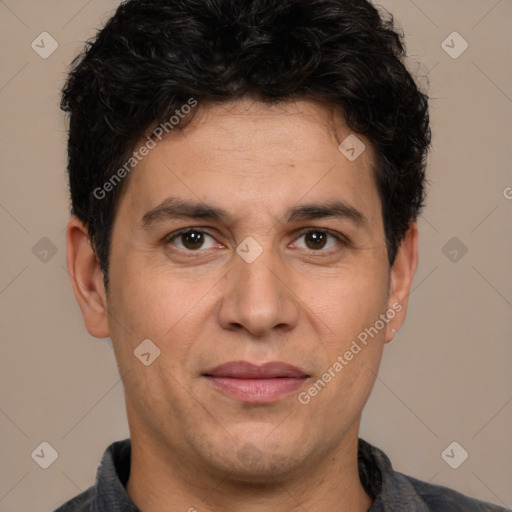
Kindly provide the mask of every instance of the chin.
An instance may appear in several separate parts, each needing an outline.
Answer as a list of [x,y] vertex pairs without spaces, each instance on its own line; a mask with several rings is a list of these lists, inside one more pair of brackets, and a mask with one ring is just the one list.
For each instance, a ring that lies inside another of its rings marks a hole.
[[[246,484],[255,487],[266,486],[283,482],[291,478],[303,467],[304,461],[298,460],[296,454],[291,455],[279,454],[268,454],[263,454],[256,460],[246,458],[242,460],[238,456],[224,470],[229,472],[228,478],[234,482]],[[245,456],[250,450],[245,447],[240,451],[245,451]]]
[[298,439],[294,440],[274,439],[271,444],[267,438],[254,439],[254,437],[246,436],[247,441],[242,440],[238,443],[232,439],[229,443],[222,446],[210,447],[208,458],[214,473],[218,475],[219,471],[228,474],[228,478],[235,482],[245,483],[258,486],[285,481],[304,469],[311,457],[308,450],[314,450],[313,446],[306,446],[305,442]]

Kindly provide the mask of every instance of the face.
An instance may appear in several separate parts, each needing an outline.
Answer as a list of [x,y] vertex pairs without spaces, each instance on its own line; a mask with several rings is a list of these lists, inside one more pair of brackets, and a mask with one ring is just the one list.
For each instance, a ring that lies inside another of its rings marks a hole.
[[[371,168],[373,156],[370,142],[359,136],[367,149],[352,162],[337,147],[351,133],[341,119],[333,118],[324,107],[305,101],[272,106],[245,101],[201,108],[187,127],[160,142],[132,172],[119,204],[113,229],[109,276],[109,296],[100,293],[109,313],[104,320],[84,314],[90,332],[96,335],[110,335],[124,383],[131,434],[148,440],[188,466],[212,472],[227,471],[241,479],[262,480],[300,470],[340,451],[346,439],[356,439],[361,412],[373,385],[384,343],[392,338],[392,328],[397,329],[403,318],[407,284],[399,267],[404,259],[399,251],[395,275],[389,269],[380,203]],[[147,338],[161,351],[147,367],[133,353]]]

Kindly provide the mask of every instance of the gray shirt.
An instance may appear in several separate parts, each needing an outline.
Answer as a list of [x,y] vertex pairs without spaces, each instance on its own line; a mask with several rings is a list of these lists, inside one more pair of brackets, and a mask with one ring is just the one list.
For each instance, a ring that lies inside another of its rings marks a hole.
[[[358,449],[358,457],[359,473],[362,485],[375,500],[367,512],[390,512],[395,511],[422,512],[506,512],[511,510],[465,496],[451,489],[423,482],[394,471],[388,457],[380,450],[360,438]],[[98,469],[95,485],[75,497],[58,508],[55,512],[140,512],[128,495],[125,488],[130,472],[131,443],[129,438],[111,444],[105,451]]]

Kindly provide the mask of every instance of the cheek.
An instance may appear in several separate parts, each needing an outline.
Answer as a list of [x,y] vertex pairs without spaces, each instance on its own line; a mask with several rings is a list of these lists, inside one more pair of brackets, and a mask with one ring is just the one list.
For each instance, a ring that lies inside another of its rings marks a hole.
[[[128,264],[123,264],[113,273],[111,281],[111,300],[112,304],[111,327],[113,345],[121,372],[128,375],[124,383],[128,395],[133,397],[133,407],[142,409],[148,418],[156,411],[168,409],[168,400],[181,404],[177,409],[187,407],[187,395],[181,392],[182,387],[189,377],[190,366],[188,362],[203,328],[205,314],[211,314],[213,303],[208,301],[208,291],[213,287],[202,283],[195,284],[176,276],[150,270],[148,266],[141,268],[133,268]],[[150,339],[160,350],[158,358],[150,366],[145,366],[135,357],[134,352],[144,339]],[[122,279],[121,275],[131,275],[130,279]]]
[[387,287],[388,283],[386,276],[367,267],[366,272],[348,271],[324,283],[323,292],[314,294],[310,292],[308,306],[320,316],[323,324],[329,326],[329,333],[325,336],[321,346],[323,366],[319,375],[315,375],[315,382],[319,379],[328,382],[324,389],[321,383],[315,387],[322,391],[311,390],[313,394],[318,393],[319,399],[315,399],[317,407],[324,407],[328,402],[333,414],[346,414],[350,411],[357,411],[367,399],[372,388],[381,358],[385,333],[380,315],[386,312]]
[[[340,269],[329,276],[324,276],[314,279],[310,278],[303,280],[302,287],[300,294],[305,306],[304,311],[311,310],[328,328],[328,337],[333,340],[333,345],[342,349],[348,338],[353,337],[366,328],[374,324],[386,307],[388,280],[382,271],[377,272],[369,265],[363,272],[356,268],[348,268]],[[373,267],[381,269],[380,265]]]
[[[118,265],[111,275],[111,288],[112,338],[123,342],[119,348],[130,359],[136,346],[148,337],[160,348],[168,366],[178,368],[186,359],[189,352],[193,350],[205,325],[206,319],[212,316],[215,310],[215,301],[218,297],[219,275],[211,273],[199,277],[189,272],[178,272],[162,267],[156,268],[147,262],[133,258]],[[166,357],[171,350],[173,357]],[[123,276],[131,276],[124,280]]]
[[313,377],[310,385],[299,398],[301,403],[311,408],[311,417],[324,418],[326,414],[341,425],[349,425],[358,420],[359,415],[370,394],[374,384],[383,351],[385,330],[371,330],[385,309],[382,305],[385,297],[370,304],[369,297],[357,301],[351,294],[347,299],[352,299],[339,305],[328,320],[330,326],[335,332],[320,348],[324,353],[322,359],[323,365]]

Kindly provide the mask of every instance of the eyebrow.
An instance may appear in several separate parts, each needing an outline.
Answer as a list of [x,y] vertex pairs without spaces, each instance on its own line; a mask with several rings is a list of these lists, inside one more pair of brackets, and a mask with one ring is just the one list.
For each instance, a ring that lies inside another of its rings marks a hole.
[[142,218],[143,227],[147,228],[156,223],[167,220],[188,218],[193,219],[203,219],[220,221],[228,219],[229,215],[225,210],[200,202],[192,202],[186,201],[173,197],[168,197],[154,208],[146,213]]
[[365,215],[353,206],[349,205],[342,201],[327,201],[319,204],[306,204],[297,206],[291,209],[288,215],[288,221],[305,220],[310,220],[322,218],[336,218],[342,220],[348,220],[358,226],[368,226],[368,221]]
[[[201,202],[195,202],[185,201],[175,197],[168,197],[154,208],[143,215],[142,222],[144,228],[148,229],[153,225],[167,220],[180,219],[200,219],[214,221],[227,221],[231,215],[224,209]],[[287,213],[287,221],[311,220],[323,218],[334,218],[342,220],[347,220],[359,227],[368,225],[368,221],[362,212],[342,201],[324,201],[326,202],[304,204],[293,207]]]

